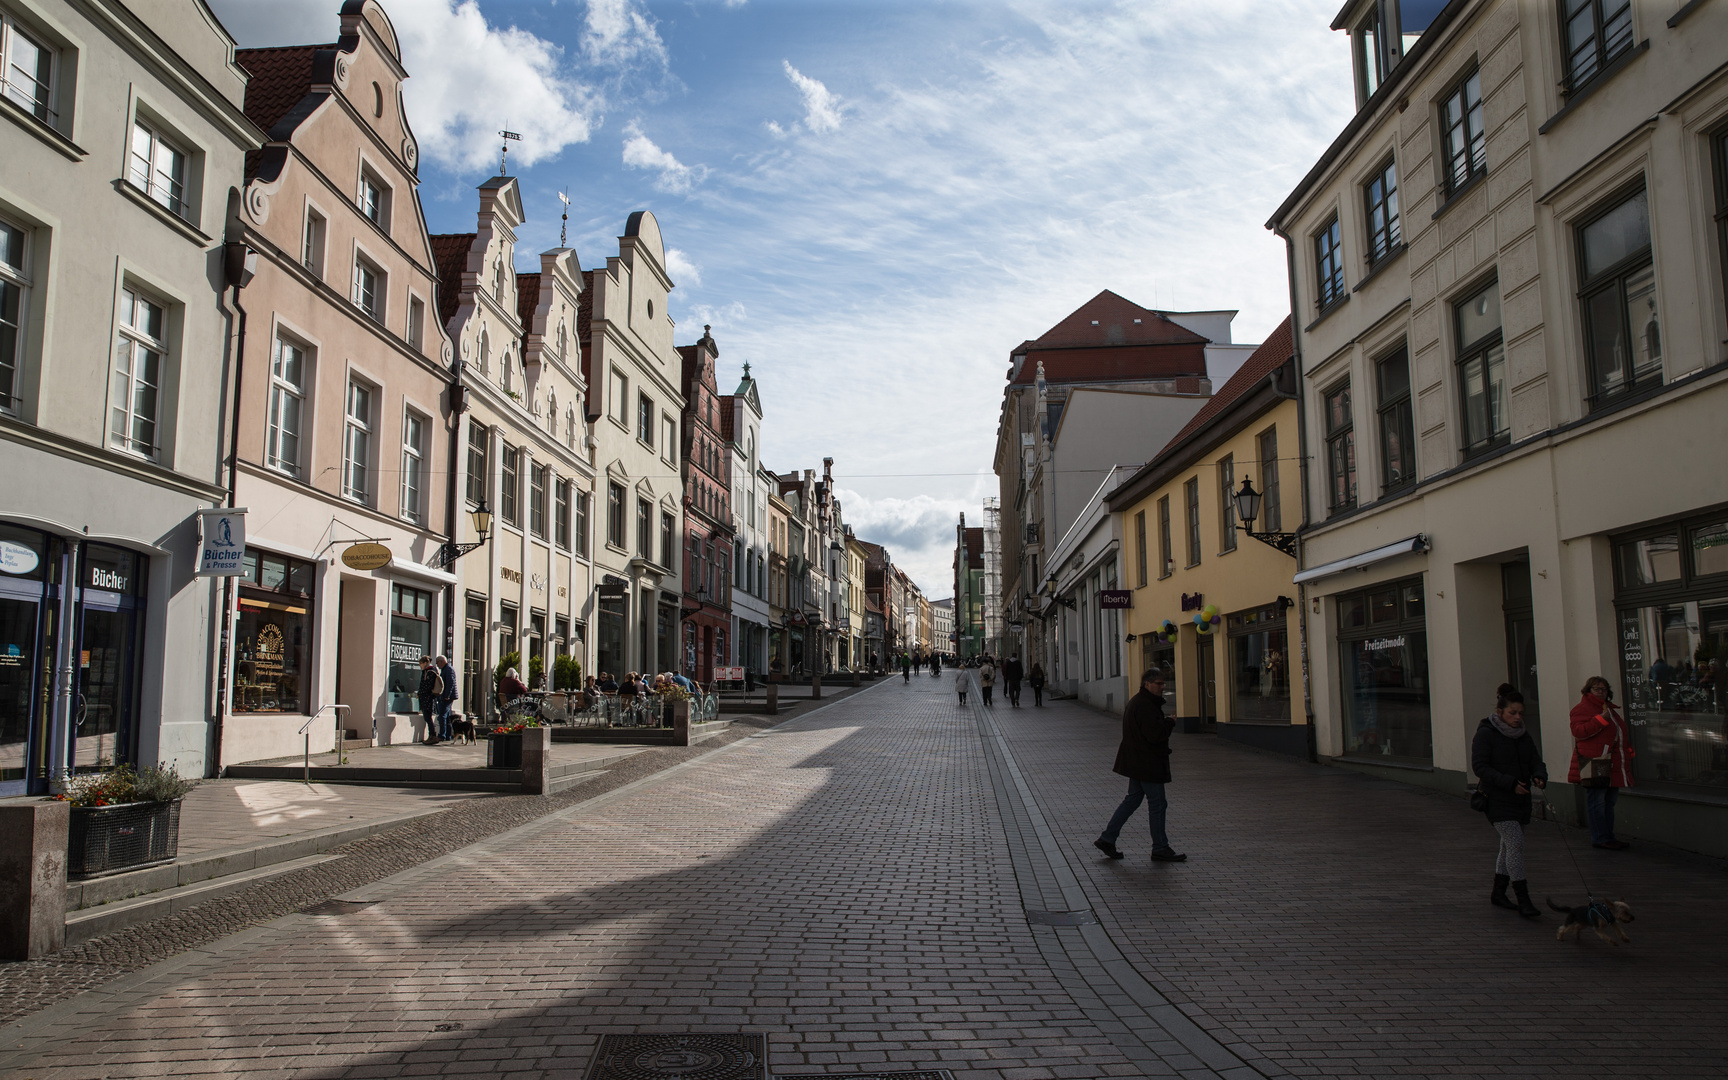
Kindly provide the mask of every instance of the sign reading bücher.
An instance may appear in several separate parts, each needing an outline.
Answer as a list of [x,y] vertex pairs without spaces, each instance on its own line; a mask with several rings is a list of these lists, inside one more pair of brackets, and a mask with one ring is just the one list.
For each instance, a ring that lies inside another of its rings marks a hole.
[[200,529],[199,557],[196,577],[228,576],[242,576],[245,547],[245,521],[246,509],[242,508],[199,509]]

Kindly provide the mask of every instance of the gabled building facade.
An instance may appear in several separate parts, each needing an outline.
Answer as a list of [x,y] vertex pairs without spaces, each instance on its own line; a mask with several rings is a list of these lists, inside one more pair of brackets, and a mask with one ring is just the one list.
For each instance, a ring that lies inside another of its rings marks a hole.
[[[221,760],[228,763],[297,753],[307,719],[327,705],[347,706],[345,727],[385,744],[419,735],[418,659],[453,649],[453,575],[434,565],[452,526],[445,485],[434,479],[448,470],[458,420],[452,408],[453,346],[437,316],[436,269],[417,189],[418,151],[402,105],[403,66],[397,39],[383,8],[371,0],[349,0],[341,9],[339,39],[333,44],[240,51],[237,59],[250,73],[246,112],[268,134],[229,222],[230,233],[258,253],[257,274],[245,292],[250,334],[240,357],[236,502],[248,509],[247,572],[237,586],[230,717],[223,724]],[[370,558],[373,548],[344,561],[345,549],[362,542],[383,545],[389,559]],[[334,724],[314,724],[314,745],[334,741]]]
[[584,291],[589,299],[580,328],[587,385],[588,421],[594,430],[597,510],[602,530],[593,542],[596,601],[592,623],[595,669],[613,674],[681,670],[682,538],[684,534],[679,434],[685,402],[681,388],[683,361],[673,345],[673,324],[665,306],[673,284],[665,269],[665,249],[658,223],[649,211],[631,213],[616,256],[608,257],[605,267],[585,272]]
[[682,361],[682,390],[686,403],[681,430],[684,519],[684,576],[682,673],[701,683],[713,682],[716,668],[731,665],[731,577],[734,562],[733,501],[728,442],[723,433],[723,403],[718,390],[716,370],[719,349],[705,325],[703,337],[695,344],[677,349]]
[[474,716],[491,716],[495,699],[494,673],[500,661],[513,653],[522,679],[537,688],[549,685],[557,655],[574,655],[587,669],[586,641],[592,591],[589,538],[594,472],[590,461],[577,328],[583,278],[573,249],[544,252],[539,273],[516,274],[516,234],[525,219],[517,179],[500,175],[481,184],[476,233],[432,236],[439,272],[439,316],[456,347],[465,408],[450,497],[457,544],[480,540],[472,515],[484,507],[492,515],[490,542],[450,565],[460,580],[453,665],[462,677],[458,709]]
[[731,479],[734,533],[734,565],[731,614],[734,663],[760,676],[767,671],[769,629],[773,621],[768,598],[768,504],[775,480],[760,464],[760,444],[763,413],[758,384],[746,362],[741,379],[731,395],[722,396],[723,440]]

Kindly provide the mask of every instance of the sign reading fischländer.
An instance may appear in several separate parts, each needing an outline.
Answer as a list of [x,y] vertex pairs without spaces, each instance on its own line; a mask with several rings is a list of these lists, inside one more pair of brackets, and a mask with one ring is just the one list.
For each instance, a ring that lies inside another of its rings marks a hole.
[[245,529],[245,508],[200,509],[200,541],[197,577],[224,576],[241,576],[246,542]]

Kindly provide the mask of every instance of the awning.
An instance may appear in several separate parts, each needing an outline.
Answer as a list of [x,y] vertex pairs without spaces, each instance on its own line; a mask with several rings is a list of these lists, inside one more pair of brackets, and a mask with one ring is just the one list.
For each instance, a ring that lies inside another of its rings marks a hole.
[[1320,565],[1297,573],[1294,578],[1295,584],[1301,584],[1347,570],[1363,568],[1373,564],[1407,554],[1427,552],[1431,547],[1425,534],[1418,535],[1350,557]]

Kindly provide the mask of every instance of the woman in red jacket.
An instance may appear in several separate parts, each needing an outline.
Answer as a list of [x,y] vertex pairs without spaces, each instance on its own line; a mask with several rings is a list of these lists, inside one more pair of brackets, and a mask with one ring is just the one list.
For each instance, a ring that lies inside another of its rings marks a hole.
[[[1594,848],[1624,851],[1629,845],[1614,836],[1614,810],[1619,788],[1633,786],[1631,761],[1635,754],[1630,742],[1630,730],[1624,717],[1612,702],[1612,691],[1605,677],[1593,676],[1584,686],[1580,703],[1570,711],[1570,728],[1576,742],[1568,777],[1569,783],[1586,785],[1588,822]],[[1599,773],[1595,778],[1580,775],[1589,771]]]

